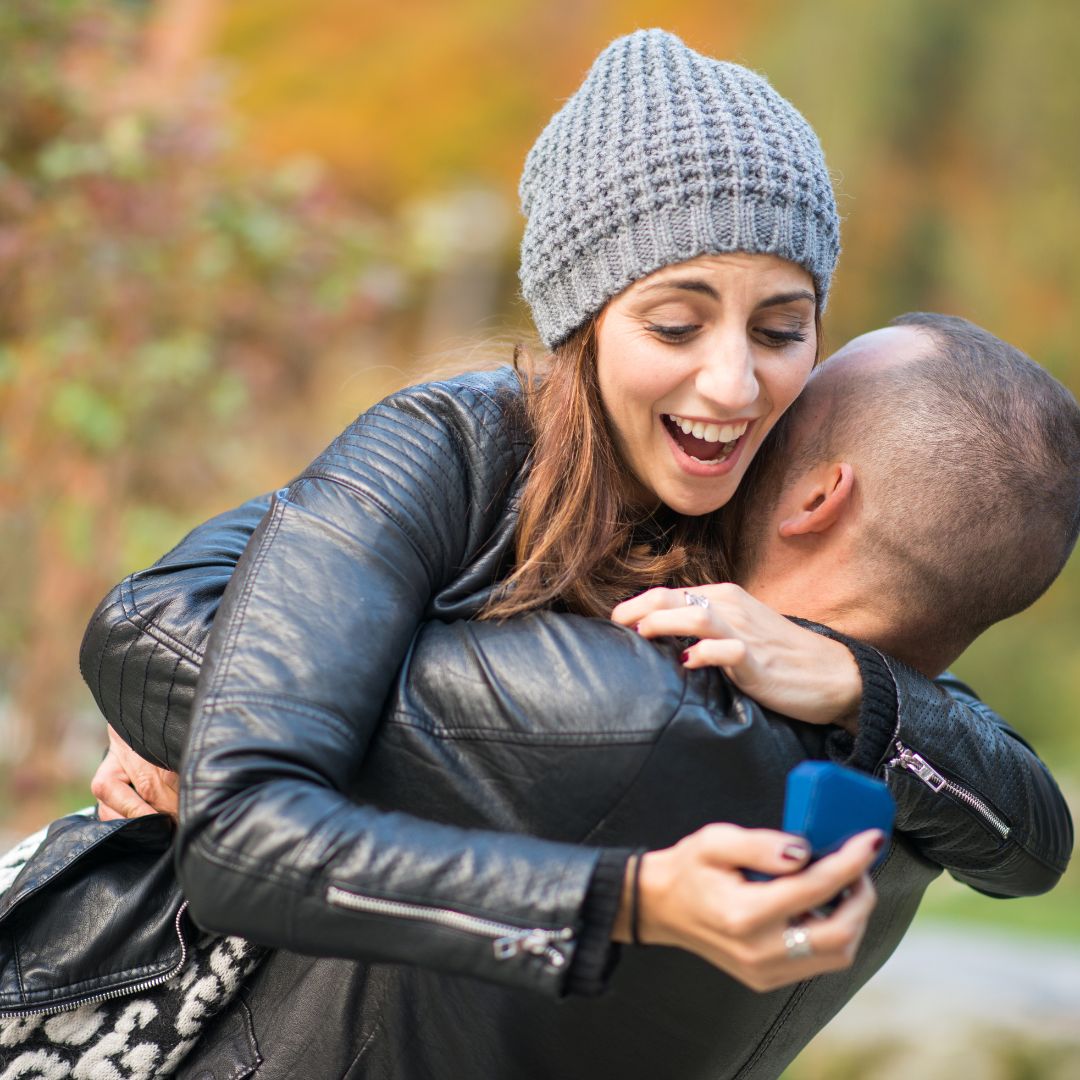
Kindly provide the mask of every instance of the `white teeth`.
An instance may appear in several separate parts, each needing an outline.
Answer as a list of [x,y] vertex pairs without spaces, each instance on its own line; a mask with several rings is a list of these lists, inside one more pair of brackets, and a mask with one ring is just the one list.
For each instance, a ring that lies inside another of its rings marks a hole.
[[749,421],[745,421],[735,424],[727,424],[721,425],[690,420],[673,414],[668,414],[668,419],[685,434],[693,436],[711,443],[715,442],[728,443],[739,439],[747,429]]
[[709,465],[714,465],[729,458],[734,451],[733,446],[722,450],[715,459],[702,459],[698,458],[694,455],[687,455],[690,459],[699,463]]

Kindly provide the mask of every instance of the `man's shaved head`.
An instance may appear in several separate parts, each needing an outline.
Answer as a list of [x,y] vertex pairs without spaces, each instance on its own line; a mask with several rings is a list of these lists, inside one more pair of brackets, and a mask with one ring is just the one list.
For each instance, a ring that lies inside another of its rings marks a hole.
[[[926,312],[899,317],[891,326],[856,339],[821,366],[784,422],[775,446],[762,463],[750,497],[775,506],[785,490],[821,462],[848,461],[855,468],[860,532],[855,558],[863,584],[883,612],[898,614],[878,645],[923,669],[943,668],[990,624],[1026,608],[1048,587],[1064,565],[1080,530],[1080,408],[1067,390],[1023,353],[966,320]],[[763,538],[750,527],[751,549],[743,552],[742,570],[759,554]]]

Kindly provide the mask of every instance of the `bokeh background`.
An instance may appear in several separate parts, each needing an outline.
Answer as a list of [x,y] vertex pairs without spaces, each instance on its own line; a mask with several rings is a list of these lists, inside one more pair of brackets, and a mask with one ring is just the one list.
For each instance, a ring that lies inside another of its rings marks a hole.
[[[192,525],[256,492],[283,484],[364,406],[432,369],[465,368],[530,339],[526,311],[516,292],[517,175],[529,145],[608,39],[639,26],[665,25],[700,50],[763,70],[819,132],[841,197],[844,249],[825,328],[833,347],[907,309],[962,313],[1023,348],[1078,393],[1080,8],[1070,0],[756,0],[227,0],[2,0],[0,16],[0,832],[9,838],[87,800],[85,784],[103,749],[102,727],[75,667],[80,634],[95,603],[122,575],[155,559]],[[956,668],[1039,749],[1074,801],[1080,790],[1080,560],[1074,559],[1051,594],[976,644]],[[995,903],[947,882],[934,886],[918,925],[1018,944],[1019,955],[1080,957],[1080,871],[1045,898]],[[1039,1028],[1038,1010],[1005,1041],[984,1025],[967,1076],[1080,1076],[1076,1045],[1063,1030]],[[899,1064],[919,1039],[896,1031],[863,1045],[826,1033],[791,1071],[792,1078],[937,1074]],[[981,1009],[989,989],[970,989]]]

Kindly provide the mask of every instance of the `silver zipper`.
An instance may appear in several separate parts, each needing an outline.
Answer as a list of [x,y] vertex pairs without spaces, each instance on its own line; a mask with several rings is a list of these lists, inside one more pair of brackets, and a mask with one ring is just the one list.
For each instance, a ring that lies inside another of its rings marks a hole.
[[948,779],[939,772],[922,756],[896,740],[897,755],[887,762],[888,767],[905,769],[915,775],[934,792],[946,791],[978,813],[1005,839],[1009,836],[1011,829],[985,802],[969,790]]
[[574,931],[569,927],[552,930],[540,928],[525,929],[452,910],[362,895],[331,885],[327,891],[327,901],[334,905],[368,913],[430,922],[452,929],[491,938],[496,960],[508,960],[522,952],[544,957],[552,968],[562,968],[568,959],[553,943],[571,941]]
[[48,1016],[76,1009],[84,1005],[95,1004],[111,999],[134,995],[156,987],[175,977],[185,965],[188,957],[188,948],[181,929],[181,921],[189,903],[185,900],[181,905],[176,914],[174,925],[181,949],[181,955],[177,964],[169,971],[139,982],[122,987],[93,994],[64,1003],[45,1007],[14,1009],[0,1008],[0,1019],[37,1015]]

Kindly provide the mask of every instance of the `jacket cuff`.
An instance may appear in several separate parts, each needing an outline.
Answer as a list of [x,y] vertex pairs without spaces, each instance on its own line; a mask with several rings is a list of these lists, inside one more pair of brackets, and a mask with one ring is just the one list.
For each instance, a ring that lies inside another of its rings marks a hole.
[[830,733],[826,743],[827,752],[832,760],[873,775],[883,760],[889,756],[899,723],[899,704],[897,688],[891,670],[878,650],[862,642],[824,626],[807,620],[792,618],[793,622],[845,645],[852,654],[858,667],[863,687],[856,735],[840,730]]
[[582,996],[596,996],[605,989],[619,958],[620,946],[612,941],[612,933],[621,897],[627,864],[632,854],[631,849],[603,849],[595,867],[582,911],[583,926],[568,974],[565,988],[568,994]]

